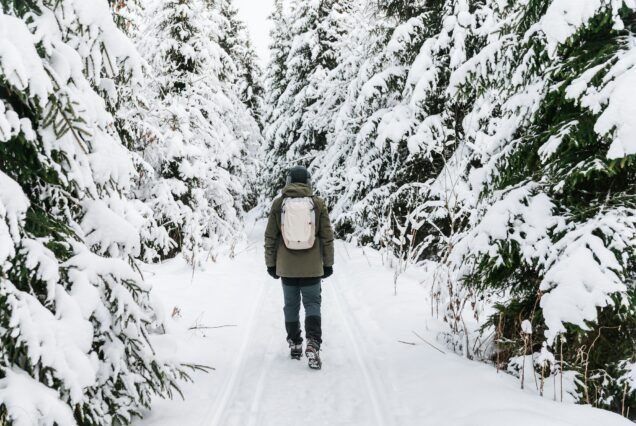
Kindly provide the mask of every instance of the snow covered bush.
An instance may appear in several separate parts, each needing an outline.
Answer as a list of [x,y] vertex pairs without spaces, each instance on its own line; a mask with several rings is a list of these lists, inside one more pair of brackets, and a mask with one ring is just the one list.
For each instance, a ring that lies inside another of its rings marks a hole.
[[133,264],[140,255],[143,212],[127,198],[135,171],[130,153],[122,144],[103,95],[116,96],[112,82],[121,73],[140,73],[140,61],[132,44],[114,24],[106,0],[76,1],[67,0],[23,2],[4,0],[0,18],[0,422],[21,425],[100,425],[127,424],[149,406],[151,395],[170,396],[184,374],[180,367],[157,359],[147,339],[154,314],[148,302],[148,289]]

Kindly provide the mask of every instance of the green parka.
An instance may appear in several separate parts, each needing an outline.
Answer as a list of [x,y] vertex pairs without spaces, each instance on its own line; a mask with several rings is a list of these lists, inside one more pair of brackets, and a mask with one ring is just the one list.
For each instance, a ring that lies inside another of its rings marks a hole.
[[[320,277],[324,274],[323,266],[333,266],[334,260],[334,238],[332,228],[324,201],[320,198],[313,195],[311,188],[307,184],[293,183],[286,186],[282,192],[282,196],[274,200],[269,215],[267,227],[265,233],[265,259],[267,267],[276,267],[277,275],[287,278],[311,278]],[[282,240],[281,229],[281,211],[283,200],[288,197],[312,197],[316,210],[316,241],[311,249],[303,250],[288,250]]]

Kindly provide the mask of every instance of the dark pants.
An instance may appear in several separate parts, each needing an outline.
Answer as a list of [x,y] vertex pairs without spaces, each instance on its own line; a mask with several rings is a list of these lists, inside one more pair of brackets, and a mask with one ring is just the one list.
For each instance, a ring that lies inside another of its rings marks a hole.
[[301,299],[305,310],[305,324],[306,338],[315,341],[319,346],[322,342],[321,317],[321,283],[320,279],[298,279],[282,278],[284,299],[284,311],[288,342],[292,342],[296,344],[302,343],[300,320],[300,311]]

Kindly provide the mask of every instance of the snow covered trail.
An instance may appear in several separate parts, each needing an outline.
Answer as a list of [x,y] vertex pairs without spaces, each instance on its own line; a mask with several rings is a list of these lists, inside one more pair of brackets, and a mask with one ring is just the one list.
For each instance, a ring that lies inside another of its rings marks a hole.
[[195,426],[378,425],[382,426],[423,425],[473,426],[524,425],[570,426],[632,424],[617,415],[588,407],[560,404],[519,389],[518,380],[481,363],[469,361],[450,353],[443,354],[413,337],[413,330],[430,342],[435,342],[436,324],[429,316],[428,290],[409,275],[400,278],[397,297],[393,295],[393,272],[384,266],[379,253],[338,242],[335,274],[323,284],[324,370],[316,371],[307,368],[305,357],[300,361],[290,360],[285,340],[281,284],[269,278],[264,271],[261,239],[263,227],[260,223],[250,229],[248,242],[238,249],[235,257],[222,259],[195,273],[179,259],[146,268],[147,279],[154,284],[155,301],[167,316],[168,333],[153,342],[160,356],[215,367],[215,372],[194,374],[194,382],[182,386],[186,400],[156,401],[151,412],[137,425],[172,426]]

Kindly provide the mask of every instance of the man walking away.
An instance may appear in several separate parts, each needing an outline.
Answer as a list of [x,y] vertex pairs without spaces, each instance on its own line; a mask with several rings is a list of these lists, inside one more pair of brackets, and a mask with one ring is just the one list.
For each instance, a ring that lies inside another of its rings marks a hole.
[[302,355],[302,342],[300,320],[301,299],[305,310],[305,330],[307,341],[305,353],[311,368],[320,369],[322,365],[319,354],[322,338],[321,315],[321,280],[332,275],[334,259],[334,240],[332,228],[324,201],[312,193],[310,174],[305,167],[295,166],[288,171],[286,185],[282,191],[282,195],[274,200],[269,215],[265,236],[265,258],[268,273],[275,279],[281,278],[284,296],[284,311],[287,339],[293,359],[300,359]]

